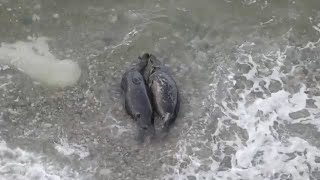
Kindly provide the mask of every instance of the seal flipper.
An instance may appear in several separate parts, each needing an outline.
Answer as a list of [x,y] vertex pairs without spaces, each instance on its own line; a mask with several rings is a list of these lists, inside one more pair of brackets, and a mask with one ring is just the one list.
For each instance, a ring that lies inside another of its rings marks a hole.
[[164,132],[168,132],[169,130],[170,125],[175,121],[175,116],[174,118],[171,114],[167,113],[164,117],[160,118],[162,119],[163,126],[162,124],[162,131]]
[[164,114],[166,115],[161,118],[163,123],[162,130],[162,131],[167,132],[168,132],[170,127],[175,121],[178,115],[178,113],[180,109],[180,96],[178,90],[177,93],[177,100],[176,105],[174,111],[174,113],[170,113]]
[[120,86],[123,91],[127,88],[127,84],[126,80],[127,72],[125,72],[121,79],[121,81]]
[[165,116],[161,118],[162,122],[161,133],[160,131],[159,138],[162,140],[166,139],[169,133],[170,124],[172,124],[169,122],[172,122],[172,118],[171,118],[170,114],[166,114]]
[[141,57],[141,59],[146,61],[147,62],[150,57],[150,54],[148,53],[144,53]]

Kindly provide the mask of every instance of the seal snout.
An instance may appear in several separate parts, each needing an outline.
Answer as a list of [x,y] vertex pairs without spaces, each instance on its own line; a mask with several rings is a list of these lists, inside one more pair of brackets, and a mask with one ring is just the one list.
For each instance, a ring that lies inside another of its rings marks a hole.
[[141,60],[145,62],[149,65],[156,66],[156,67],[160,67],[161,64],[159,60],[152,54],[148,53],[144,53],[140,58],[139,56],[140,60]]
[[146,61],[150,58],[150,54],[148,53],[144,53],[141,57],[142,60],[146,60]]
[[161,68],[162,66],[162,65],[161,61],[156,58],[153,54],[149,54],[149,58],[148,63],[149,64],[154,68]]

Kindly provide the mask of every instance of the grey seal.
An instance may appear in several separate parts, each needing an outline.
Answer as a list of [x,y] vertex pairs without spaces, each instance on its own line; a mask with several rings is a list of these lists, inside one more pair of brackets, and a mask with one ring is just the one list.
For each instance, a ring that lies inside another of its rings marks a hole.
[[125,108],[128,114],[136,121],[138,128],[139,133],[138,138],[139,141],[144,141],[145,135],[152,135],[155,133],[154,124],[153,126],[154,118],[153,109],[151,104],[149,92],[142,74],[147,64],[148,63],[139,56],[138,62],[130,67],[123,75],[121,81],[121,88],[124,93]]
[[155,56],[151,54],[145,53],[142,57],[143,61],[147,61],[147,65],[144,72],[144,76],[150,89],[151,95],[151,99],[154,110],[160,117],[162,120],[162,130],[166,132],[176,119],[179,111],[180,106],[179,93],[178,88],[174,79],[165,68],[165,67]]

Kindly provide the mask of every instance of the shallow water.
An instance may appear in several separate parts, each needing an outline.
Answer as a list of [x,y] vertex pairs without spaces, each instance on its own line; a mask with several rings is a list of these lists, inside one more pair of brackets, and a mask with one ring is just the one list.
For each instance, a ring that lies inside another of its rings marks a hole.
[[[140,179],[165,179],[264,180],[293,180],[320,179],[320,60],[320,1],[314,0],[307,1],[211,0],[189,0],[167,1],[146,0],[124,1],[90,1],[78,0],[45,2],[38,0],[27,1],[17,0],[0,0],[0,175],[0,179]],[[140,146],[134,138],[137,134],[134,122],[124,111],[120,88],[120,79],[126,68],[143,52],[151,52],[165,62],[177,82],[182,98],[180,114],[167,139],[163,140],[157,139]]]

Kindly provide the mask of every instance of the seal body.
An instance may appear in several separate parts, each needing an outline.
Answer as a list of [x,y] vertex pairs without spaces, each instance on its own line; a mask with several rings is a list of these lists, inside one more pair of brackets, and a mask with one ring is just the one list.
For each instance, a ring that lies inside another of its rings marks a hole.
[[151,54],[143,54],[142,59],[147,60],[147,64],[144,75],[150,89],[151,94],[152,98],[151,97],[152,104],[154,109],[161,118],[162,120],[162,127],[166,132],[175,120],[178,114],[180,105],[178,89],[176,83],[171,75],[167,71],[160,61],[156,57]]
[[139,134],[139,140],[143,141],[144,137],[149,134],[154,134],[153,117],[153,109],[149,97],[148,88],[143,77],[142,73],[146,65],[146,61],[144,61],[140,58],[138,63],[126,71],[122,77],[121,82],[121,89],[123,90],[124,94],[125,108],[127,112],[137,123]]

